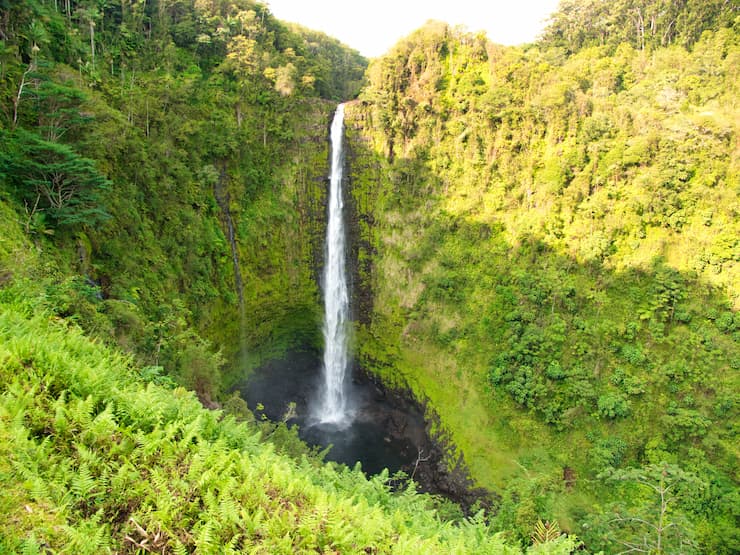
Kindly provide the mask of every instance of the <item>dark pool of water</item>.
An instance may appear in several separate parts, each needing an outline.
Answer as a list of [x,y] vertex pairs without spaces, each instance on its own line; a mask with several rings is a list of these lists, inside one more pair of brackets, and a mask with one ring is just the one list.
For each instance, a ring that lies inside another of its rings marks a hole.
[[319,390],[321,362],[316,354],[308,352],[292,353],[283,360],[272,361],[255,372],[239,389],[242,396],[257,415],[263,413],[272,421],[282,420],[289,411],[290,403],[295,403],[295,414],[287,422],[299,425],[299,436],[310,445],[324,447],[332,445],[325,459],[343,463],[352,467],[358,462],[368,475],[376,474],[387,468],[392,474],[400,469],[410,473],[421,449],[427,441],[423,417],[419,411],[407,406],[399,407],[371,382],[356,374],[348,385],[348,393],[354,416],[352,423],[347,427],[317,423],[311,416],[311,407]]

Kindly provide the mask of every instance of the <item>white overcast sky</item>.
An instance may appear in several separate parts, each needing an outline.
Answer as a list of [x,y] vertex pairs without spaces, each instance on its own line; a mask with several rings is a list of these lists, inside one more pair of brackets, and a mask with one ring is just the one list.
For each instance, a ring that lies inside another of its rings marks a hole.
[[429,19],[441,20],[454,25],[462,24],[472,32],[485,31],[492,41],[500,44],[514,45],[532,42],[543,29],[545,20],[557,8],[558,0],[371,0],[356,1],[348,0],[262,0],[269,6],[272,13],[281,20],[295,22],[312,29],[319,30],[358,50],[367,57],[375,57],[384,53],[400,39],[421,26]]

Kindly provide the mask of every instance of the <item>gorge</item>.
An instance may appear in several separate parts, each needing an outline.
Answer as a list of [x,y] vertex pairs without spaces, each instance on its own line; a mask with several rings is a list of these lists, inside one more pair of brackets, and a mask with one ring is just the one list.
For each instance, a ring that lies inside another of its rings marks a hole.
[[[294,351],[255,370],[253,375],[237,388],[255,414],[266,416],[269,420],[298,426],[298,435],[311,446],[328,450],[325,458],[354,468],[357,463],[367,475],[376,475],[386,469],[391,476],[400,471],[418,482],[421,491],[444,495],[468,511],[476,501],[490,504],[488,491],[474,488],[462,462],[448,458],[448,451],[455,448],[443,438],[429,438],[431,427],[425,420],[424,410],[408,391],[390,391],[379,382],[373,380],[357,365],[351,350],[352,315],[351,299],[358,297],[350,293],[347,265],[357,266],[357,262],[348,260],[349,252],[357,252],[356,248],[348,249],[345,220],[349,215],[345,205],[345,197],[350,195],[343,186],[346,162],[344,152],[344,103],[336,108],[330,128],[330,164],[324,266],[321,272],[324,310],[323,325],[323,362],[319,364],[317,357],[309,351]],[[398,484],[404,484],[404,478],[398,478]]]
[[[738,370],[740,366],[740,158],[737,149],[740,48],[737,5],[723,0],[563,0],[539,40],[512,48],[442,22],[430,21],[372,61],[324,34],[276,19],[265,4],[253,0],[23,1],[0,3],[0,552],[15,553],[513,553],[617,553],[637,546],[655,553],[738,553]],[[492,493],[486,502],[475,497],[479,487]],[[417,483],[393,476],[400,468]]]

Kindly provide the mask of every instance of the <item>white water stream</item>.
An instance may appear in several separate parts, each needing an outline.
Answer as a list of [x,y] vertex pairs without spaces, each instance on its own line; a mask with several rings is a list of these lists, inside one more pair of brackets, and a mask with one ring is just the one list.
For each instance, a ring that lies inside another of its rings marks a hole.
[[324,382],[315,416],[322,423],[346,425],[352,421],[352,413],[348,410],[345,388],[345,379],[349,363],[349,297],[346,270],[346,237],[343,210],[344,205],[342,188],[343,172],[343,156],[342,147],[344,127],[344,105],[340,104],[337,108],[331,127],[330,137],[332,158],[331,165],[328,222],[326,240],[325,266],[323,278],[324,300],[324,324],[323,331],[325,346],[323,362],[323,372]]

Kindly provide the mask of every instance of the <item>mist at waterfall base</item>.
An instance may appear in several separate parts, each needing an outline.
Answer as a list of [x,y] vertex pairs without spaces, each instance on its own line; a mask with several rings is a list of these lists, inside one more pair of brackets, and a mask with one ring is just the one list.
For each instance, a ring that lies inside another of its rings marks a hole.
[[401,406],[359,373],[345,383],[345,396],[354,414],[350,422],[341,424],[323,423],[316,420],[312,405],[324,386],[321,355],[314,352],[290,352],[284,359],[271,361],[260,368],[238,389],[258,418],[262,415],[277,423],[292,412],[289,403],[295,403],[294,413],[287,421],[288,425],[297,424],[300,438],[310,445],[322,448],[331,446],[325,458],[352,467],[359,461],[364,472],[369,475],[377,474],[387,467],[391,474],[399,470],[411,473],[420,449],[429,450],[424,419],[420,411],[408,406]]

